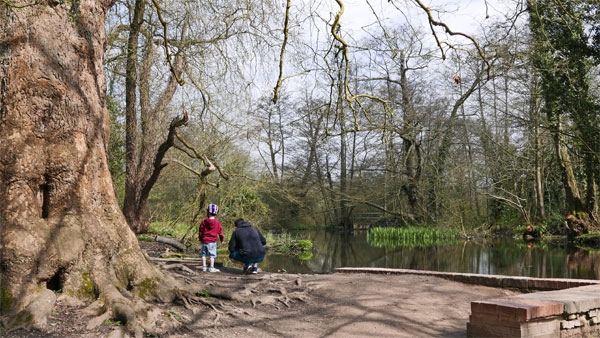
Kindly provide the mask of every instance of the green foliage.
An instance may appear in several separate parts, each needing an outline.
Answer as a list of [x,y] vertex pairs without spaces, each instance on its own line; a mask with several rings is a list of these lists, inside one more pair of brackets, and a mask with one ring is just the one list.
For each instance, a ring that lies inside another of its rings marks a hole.
[[146,234],[141,234],[137,236],[138,240],[146,241],[151,242],[152,242],[156,239],[150,235]]
[[295,244],[296,247],[303,251],[311,250],[313,246],[313,245],[312,241],[304,239],[299,239],[301,240],[297,240],[297,241]]
[[[545,237],[544,236],[549,234],[548,229],[548,227],[546,223],[538,223],[536,224],[531,224],[535,229],[539,235],[541,237]],[[513,228],[513,237],[518,238],[520,238],[525,234],[528,224],[521,224],[514,227]]]
[[575,238],[574,240],[574,244],[578,246],[587,248],[596,249],[600,248],[600,231],[595,231],[587,234],[581,235]]
[[378,247],[392,248],[403,247],[424,247],[452,243],[456,243],[459,231],[451,229],[443,229],[419,227],[393,228],[386,228],[377,227],[369,229],[367,236],[367,240],[369,244]]
[[514,227],[513,228],[513,237],[517,237],[517,238],[523,235],[523,234],[526,230],[527,225],[525,224],[521,224]]
[[[575,167],[573,178],[563,172],[564,186],[567,192],[566,206],[569,211],[580,211],[593,200],[583,201],[575,196],[572,186],[585,179],[588,186],[597,179],[598,163],[597,159],[600,154],[600,122],[598,111],[597,95],[590,87],[590,73],[600,63],[600,59],[595,52],[598,35],[597,22],[597,14],[600,9],[598,1],[582,0],[563,1],[560,7],[552,0],[528,1],[533,50],[531,54],[531,62],[540,76],[541,96],[544,102],[543,109],[548,120],[548,127],[554,135],[556,145],[559,149],[559,165],[568,168]],[[567,158],[569,152],[573,152],[581,161],[573,161]]]
[[311,251],[302,251],[298,256],[298,257],[301,261],[305,261],[310,260],[313,256],[313,252]]
[[548,228],[548,227],[546,223],[539,223],[535,225],[536,229],[540,234],[542,237],[549,233]]
[[296,255],[304,257],[308,259],[308,254],[310,251],[310,255],[312,258],[312,252],[311,252],[313,245],[312,241],[307,239],[300,239],[286,232],[278,234],[268,233],[265,236],[267,240],[267,248],[274,252],[290,255]]
[[[149,224],[149,233],[165,237],[181,238],[185,235],[189,228],[189,224],[183,223],[154,222]],[[197,227],[195,231],[197,233]],[[194,229],[190,230],[194,232]]]
[[504,204],[499,203],[496,201],[491,202],[494,206],[493,216],[495,223],[499,228],[506,229],[513,229],[517,225],[522,223],[523,221],[522,215],[514,208],[508,206]]
[[227,223],[233,223],[234,220],[241,217],[248,220],[253,224],[260,227],[260,225],[268,222],[270,218],[269,216],[270,210],[267,205],[263,202],[258,192],[258,185],[250,184],[245,181],[243,186],[238,186],[237,190],[232,186],[223,186],[220,194],[221,206],[221,212],[228,216],[223,220]]
[[197,296],[202,297],[210,297],[210,295],[207,288],[202,288],[204,289],[200,292],[196,294]]
[[115,326],[119,326],[123,324],[121,322],[117,320],[118,321],[114,321],[109,318],[110,319],[106,319],[104,323],[106,325]]
[[[201,125],[183,127],[181,132],[186,139],[201,151],[206,151],[211,160],[218,164],[223,172],[233,176],[227,180],[223,180],[216,171],[207,177],[209,182],[218,186],[208,185],[201,191],[202,184],[199,177],[176,163],[165,167],[157,183],[151,193],[148,203],[148,209],[151,214],[151,232],[165,236],[183,238],[193,221],[192,229],[185,238],[195,241],[197,228],[200,223],[206,216],[206,204],[213,203],[219,205],[220,209],[218,218],[222,225],[226,238],[233,230],[233,224],[234,220],[241,217],[248,220],[257,227],[270,223],[270,211],[268,207],[263,201],[259,192],[262,182],[241,178],[245,176],[253,176],[248,171],[255,166],[250,163],[248,151],[237,148],[230,139],[221,140],[224,136],[211,128],[205,131]],[[170,155],[194,169],[201,171],[201,163],[190,163],[188,157],[175,150],[171,150]],[[164,226],[171,223],[186,224],[182,229],[178,230],[178,225]],[[206,143],[219,143],[219,147],[209,147]],[[219,149],[216,154],[213,149]]]
[[544,221],[540,222],[540,226],[543,226],[545,229],[547,234],[555,235],[564,234],[565,230],[564,226],[565,216],[558,212],[551,212]]
[[270,217],[272,227],[277,228],[288,228],[289,225],[293,224],[295,229],[297,224],[308,223],[311,221],[302,215],[302,210],[306,209],[314,211],[314,201],[308,194],[299,202],[294,195],[294,186],[279,185],[271,181],[266,181],[260,187],[260,194],[261,198],[268,207],[271,212]]

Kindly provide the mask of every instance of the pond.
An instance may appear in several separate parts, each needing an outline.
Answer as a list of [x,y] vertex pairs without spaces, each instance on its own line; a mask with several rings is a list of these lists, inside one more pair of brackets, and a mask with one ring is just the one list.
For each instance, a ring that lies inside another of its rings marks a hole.
[[352,234],[324,231],[294,232],[297,237],[313,240],[312,258],[306,260],[279,254],[269,253],[261,265],[262,270],[273,272],[284,271],[291,273],[328,273],[339,267],[376,267],[412,269],[485,274],[490,274],[552,278],[600,279],[600,253],[569,247],[564,243],[547,244],[542,242],[528,244],[521,240],[513,239],[494,239],[467,241],[461,241],[451,244],[423,247],[400,247],[392,248],[380,247],[368,242],[366,231],[356,232]]

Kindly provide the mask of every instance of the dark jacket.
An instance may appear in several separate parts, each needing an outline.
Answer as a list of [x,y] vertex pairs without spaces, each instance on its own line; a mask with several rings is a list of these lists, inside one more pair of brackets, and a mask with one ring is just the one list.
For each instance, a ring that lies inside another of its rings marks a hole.
[[236,228],[232,234],[228,247],[230,252],[234,252],[237,251],[241,257],[251,259],[264,257],[266,253],[264,246],[266,243],[266,239],[257,228],[253,227],[248,221],[244,221]]

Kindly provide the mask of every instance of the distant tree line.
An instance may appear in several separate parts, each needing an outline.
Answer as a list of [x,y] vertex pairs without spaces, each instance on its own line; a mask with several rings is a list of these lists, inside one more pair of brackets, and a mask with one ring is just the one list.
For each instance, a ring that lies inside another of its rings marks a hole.
[[[326,34],[317,42],[299,34],[307,21],[317,25],[317,16],[292,5],[287,11],[271,3],[234,2],[219,6],[182,2],[153,7],[142,1],[121,2],[112,9],[108,22],[109,44],[106,59],[113,126],[110,153],[113,178],[128,221],[136,232],[146,232],[148,220],[174,217],[192,221],[208,199],[222,204],[230,217],[251,216],[264,225],[290,226],[299,224],[334,225],[350,229],[356,224],[399,226],[444,224],[467,229],[483,225],[537,223],[560,224],[568,213],[593,223],[598,223],[600,130],[598,102],[599,6],[595,1],[528,0],[511,2],[510,13],[484,25],[480,32],[459,41],[430,16],[435,39],[430,31],[406,24],[393,24],[380,18],[359,37],[345,33],[333,15],[328,24],[340,34]],[[282,60],[288,74],[273,100],[272,87],[255,89],[264,79],[260,73]],[[191,117],[185,126],[179,126],[165,159],[155,162],[159,147],[166,143],[170,120],[177,118],[185,108]],[[287,15],[288,31],[282,35],[282,15]],[[288,38],[285,53],[279,54],[283,37]],[[149,178],[159,170],[160,178],[154,183]]]

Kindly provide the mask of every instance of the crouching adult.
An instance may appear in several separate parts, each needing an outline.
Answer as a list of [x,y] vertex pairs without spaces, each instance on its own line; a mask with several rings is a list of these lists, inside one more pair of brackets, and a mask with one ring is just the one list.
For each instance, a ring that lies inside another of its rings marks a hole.
[[264,246],[266,243],[266,239],[257,228],[253,227],[249,222],[239,217],[234,223],[235,229],[233,232],[228,246],[230,253],[229,257],[233,263],[243,265],[243,272],[247,274],[250,273],[257,274],[258,270],[258,263],[263,261],[266,253]]

